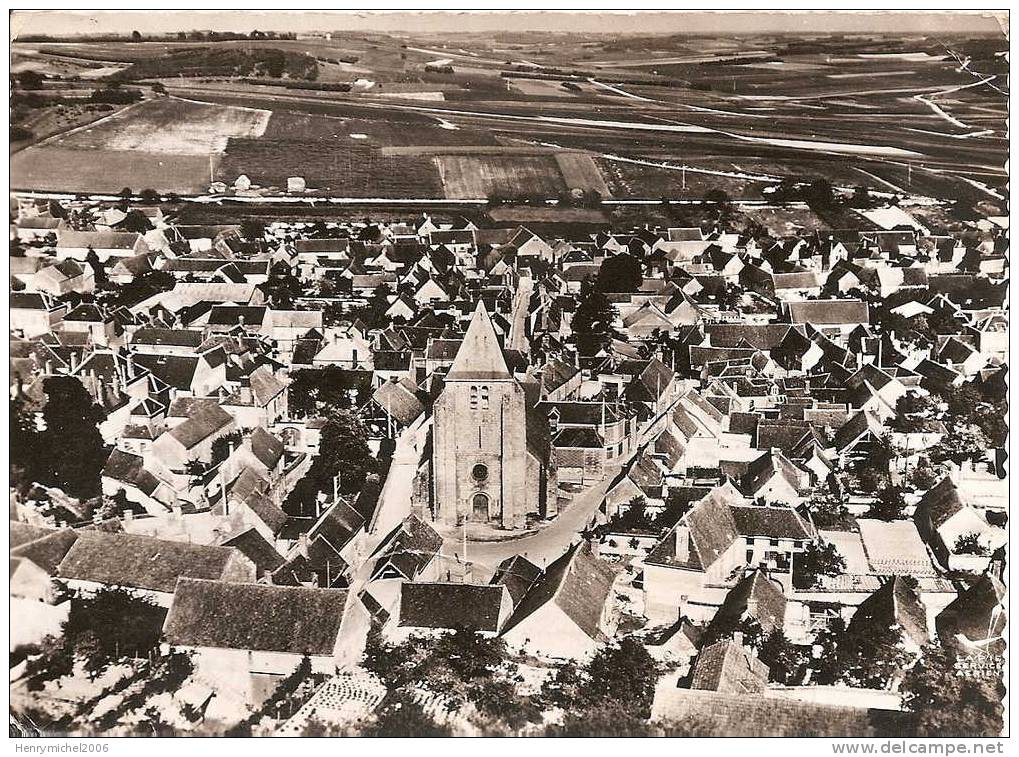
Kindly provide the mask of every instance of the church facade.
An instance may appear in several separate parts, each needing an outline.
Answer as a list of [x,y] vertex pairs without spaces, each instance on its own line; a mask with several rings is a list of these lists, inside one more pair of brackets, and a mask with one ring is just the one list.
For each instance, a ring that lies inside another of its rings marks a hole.
[[479,302],[433,409],[431,476],[432,512],[436,521],[451,526],[465,520],[510,529],[524,529],[528,512],[549,516],[548,498],[554,498],[554,467],[548,442],[547,419],[530,409],[527,389],[510,373],[493,325],[483,303]]

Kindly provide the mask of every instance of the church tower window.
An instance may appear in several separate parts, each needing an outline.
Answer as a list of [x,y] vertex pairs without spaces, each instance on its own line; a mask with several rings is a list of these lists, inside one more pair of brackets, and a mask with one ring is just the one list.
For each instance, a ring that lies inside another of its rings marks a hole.
[[480,391],[481,403],[481,409],[485,410],[489,409],[489,386],[482,386]]

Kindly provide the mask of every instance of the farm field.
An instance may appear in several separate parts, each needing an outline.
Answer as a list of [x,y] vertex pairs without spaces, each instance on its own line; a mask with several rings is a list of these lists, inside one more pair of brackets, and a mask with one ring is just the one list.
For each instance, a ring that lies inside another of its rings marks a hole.
[[559,171],[558,165],[552,156],[461,156],[445,155],[436,158],[447,198],[454,199],[486,198],[492,195],[512,196],[539,195],[554,197],[568,189]]
[[232,135],[257,136],[265,130],[270,115],[268,111],[229,107],[162,98],[132,105],[96,121],[58,134],[15,154],[11,164],[12,185],[18,188],[34,188],[51,191],[118,193],[124,186],[135,189],[150,188],[158,191],[193,194],[206,192],[210,177],[210,162],[214,167]]
[[119,113],[97,124],[53,140],[53,146],[69,149],[123,151],[132,150],[183,155],[205,155],[223,152],[230,137],[257,137],[265,131],[270,115],[270,111],[211,105],[167,98],[147,101]]
[[393,158],[384,156],[379,150],[352,142],[340,145],[337,141],[313,141],[258,139],[231,139],[217,170],[217,179],[230,183],[243,173],[256,184],[265,187],[285,187],[287,177],[300,176],[306,180],[309,190],[343,197],[443,198],[443,191],[439,174],[431,160],[424,158]]
[[119,108],[111,105],[85,103],[58,105],[34,110],[25,118],[18,122],[19,126],[32,132],[32,138],[20,140],[12,140],[9,144],[10,152],[13,153],[35,143],[43,141],[52,136],[93,122],[111,115]]
[[[761,189],[778,182],[739,177],[744,172],[717,162],[691,161],[683,160],[681,164],[690,164],[693,170],[681,170],[600,158],[599,163],[611,194],[618,197],[636,196],[642,193],[647,197],[667,197],[675,199],[701,199],[708,190],[720,189],[734,199],[762,199]],[[747,176],[756,175],[748,172]]]
[[580,189],[586,191],[594,191],[604,198],[610,197],[611,193],[596,162],[590,155],[570,152],[557,152],[555,158],[568,189]]
[[137,191],[148,188],[163,192],[175,192],[181,194],[202,193],[208,188],[209,157],[205,155],[189,155],[136,151],[105,151],[98,153],[48,146],[34,146],[18,152],[11,157],[11,176],[12,188],[60,192],[118,193],[125,186]]
[[[351,91],[300,89],[257,70],[257,84],[210,73],[161,78],[169,94],[222,106],[242,106],[274,114],[267,120],[205,121],[192,112],[153,112],[150,124],[111,120],[43,147],[179,153],[227,153],[218,176],[235,178],[241,171],[263,186],[281,186],[288,176],[303,175],[313,190],[358,196],[418,190],[428,197],[478,197],[586,188],[614,198],[697,199],[716,188],[737,199],[761,199],[761,190],[784,177],[823,178],[841,187],[867,186],[871,191],[1002,204],[1007,196],[1007,65],[1004,39],[908,34],[792,37],[768,34],[721,37],[679,35],[606,37],[601,35],[381,34],[333,32],[331,38],[210,41],[190,32],[185,41],[13,43],[11,60],[18,72],[35,67],[52,77],[99,77],[72,84],[84,93],[125,67],[160,56],[184,54],[205,65],[269,49],[316,60],[319,84],[351,83]],[[479,154],[502,145],[560,150],[555,157],[522,151]],[[378,173],[378,193],[367,190],[370,172]],[[687,172],[647,164],[689,165]],[[425,66],[447,60],[452,71]],[[207,183],[207,165],[193,184]],[[336,150],[350,154],[353,162],[332,156]]]

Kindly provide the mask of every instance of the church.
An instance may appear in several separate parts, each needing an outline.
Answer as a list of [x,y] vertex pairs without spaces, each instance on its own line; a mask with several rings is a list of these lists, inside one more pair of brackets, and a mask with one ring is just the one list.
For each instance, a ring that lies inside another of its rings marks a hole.
[[431,472],[431,507],[434,520],[451,526],[467,520],[508,529],[523,529],[529,512],[546,518],[556,513],[555,480],[547,418],[535,409],[538,387],[518,381],[510,371],[494,327],[483,301],[479,301],[433,408]]

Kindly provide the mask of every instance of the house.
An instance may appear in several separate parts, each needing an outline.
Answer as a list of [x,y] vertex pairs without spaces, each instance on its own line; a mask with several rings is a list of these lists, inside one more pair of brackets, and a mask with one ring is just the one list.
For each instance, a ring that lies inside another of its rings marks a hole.
[[305,657],[310,661],[312,673],[334,675],[339,667],[355,664],[359,661],[371,619],[360,602],[354,601],[346,590],[282,586],[210,580],[182,577],[176,585],[162,632],[163,642],[171,648],[192,652],[196,669],[207,680],[221,682],[248,695],[248,701],[258,705],[262,694],[271,692],[282,678],[293,672]]
[[732,588],[708,626],[707,633],[709,637],[720,637],[749,620],[758,624],[765,635],[783,627],[787,602],[783,587],[775,581],[770,580],[765,572],[759,569],[751,571]]
[[[14,600],[26,600],[35,603],[53,604],[58,594],[52,579],[57,576],[58,566],[77,539],[77,533],[71,529],[39,529],[37,534],[22,543],[17,543],[18,539],[12,539],[10,554],[11,567],[10,584],[10,597]],[[34,608],[25,604],[25,612],[32,612]],[[18,528],[22,524],[18,524],[13,528]]]
[[872,627],[879,628],[893,628],[899,630],[901,642],[907,650],[916,653],[930,639],[926,618],[926,611],[917,593],[908,577],[894,576],[888,580],[876,591],[861,603],[850,621],[849,632],[862,633],[861,629]]
[[777,448],[772,448],[747,464],[746,469],[739,481],[738,488],[748,499],[775,504],[798,505],[810,490],[810,474],[794,464]]
[[479,585],[463,583],[435,583],[407,582],[402,585],[398,616],[395,623],[398,637],[404,637],[408,634],[438,630],[468,629],[487,636],[496,636],[515,608],[509,591],[506,586],[493,584]]
[[399,380],[391,379],[381,384],[372,395],[372,401],[385,415],[390,432],[408,427],[425,411],[425,407],[418,395],[416,386],[409,378],[405,377]]
[[202,578],[212,581],[254,582],[256,577],[253,563],[236,549],[217,546],[208,546],[131,534],[81,530],[77,532],[77,538],[59,564],[57,574],[71,589],[90,593],[107,586],[121,586],[135,590],[161,606],[169,607],[179,578]]
[[17,239],[22,242],[30,242],[38,240],[45,240],[49,235],[57,233],[62,219],[48,215],[38,215],[27,217],[20,217],[12,227],[12,232]]
[[70,258],[41,269],[33,277],[33,289],[58,297],[73,292],[81,294],[92,292],[95,288],[95,277],[90,265],[80,263]]
[[188,329],[176,329],[149,327],[142,327],[135,330],[130,336],[130,348],[135,354],[142,353],[170,355],[192,355],[205,340],[201,331]]
[[324,344],[319,352],[313,357],[312,364],[316,366],[336,365],[344,368],[373,370],[373,351],[372,346],[361,329],[353,326],[330,330],[325,336]]
[[762,568],[789,589],[793,559],[814,537],[814,529],[791,506],[751,506],[730,481],[711,490],[664,535],[644,560],[644,583],[645,615],[655,623],[673,623],[682,616],[694,621],[708,622],[714,616],[747,568]]
[[640,454],[629,461],[609,485],[602,503],[602,510],[607,518],[611,519],[629,510],[631,501],[639,498],[644,500],[652,512],[659,510],[664,506],[663,475],[660,468],[648,454]]
[[611,567],[591,554],[589,547],[579,544],[571,547],[543,571],[517,605],[500,634],[510,647],[526,650],[531,653],[554,658],[583,658],[589,656],[610,637],[615,621],[612,600],[612,590],[615,574]]
[[19,332],[27,339],[51,332],[69,311],[68,305],[56,302],[49,295],[39,292],[9,292],[9,303],[10,331]]
[[154,270],[153,264],[158,258],[153,254],[148,253],[130,257],[119,257],[106,273],[110,282],[117,284],[127,284],[144,275]]
[[140,255],[147,254],[150,250],[143,235],[135,232],[119,231],[78,231],[70,229],[59,229],[57,233],[57,240],[55,248],[56,256],[61,260],[72,258],[81,262],[85,261],[90,251],[94,251],[98,257],[99,261],[104,263],[112,258],[134,257]]
[[938,615],[936,619],[937,634],[942,643],[953,645],[961,654],[973,654],[981,652],[1001,653],[1005,645],[1003,634],[1006,623],[1006,613],[1004,605],[1006,589],[1003,583],[990,572],[981,575]]
[[[978,573],[986,569],[991,554],[1004,540],[1004,534],[990,526],[984,516],[962,499],[958,489],[950,478],[946,477],[922,496],[916,506],[913,519],[918,531],[942,565],[952,570],[961,570]],[[974,542],[968,546],[961,544],[969,538]]]
[[[904,732],[906,727],[906,713],[884,707],[865,707],[846,704],[849,697],[859,700],[862,690],[840,687],[832,692],[838,699],[836,704],[805,698],[801,699],[757,693],[736,694],[698,689],[660,687],[656,692],[650,719],[670,733],[671,724],[677,724],[680,734],[685,734],[688,724],[696,724],[696,733],[723,737],[764,738],[841,738],[890,737]],[[823,691],[822,687],[810,686],[807,695]]]
[[263,538],[255,528],[249,528],[221,542],[220,546],[235,548],[255,565],[255,576],[259,582],[264,582],[285,563],[285,559],[270,542]]
[[177,495],[175,489],[145,468],[143,457],[120,449],[115,449],[111,453],[101,472],[101,484],[104,495],[111,497],[123,494],[127,501],[136,504],[152,516],[165,515],[177,504]]
[[153,469],[164,468],[175,472],[182,471],[187,463],[194,460],[205,462],[211,461],[212,445],[215,440],[232,432],[236,426],[234,418],[214,401],[196,405],[192,414],[185,420],[169,429],[157,438],[146,457],[146,463],[153,463]]
[[749,647],[744,646],[741,632],[735,632],[731,638],[726,638],[703,648],[694,663],[691,676],[690,689],[733,694],[761,694],[766,689],[768,678],[768,668]]
[[790,323],[795,324],[809,324],[818,329],[838,329],[842,334],[847,334],[861,324],[869,324],[869,308],[866,302],[850,299],[823,299],[815,300],[783,303],[782,307]]
[[269,427],[288,415],[288,399],[287,384],[279,378],[265,365],[258,365],[247,375],[239,378],[237,389],[220,402],[222,409],[232,415],[238,427],[248,429],[254,429],[260,427]]

